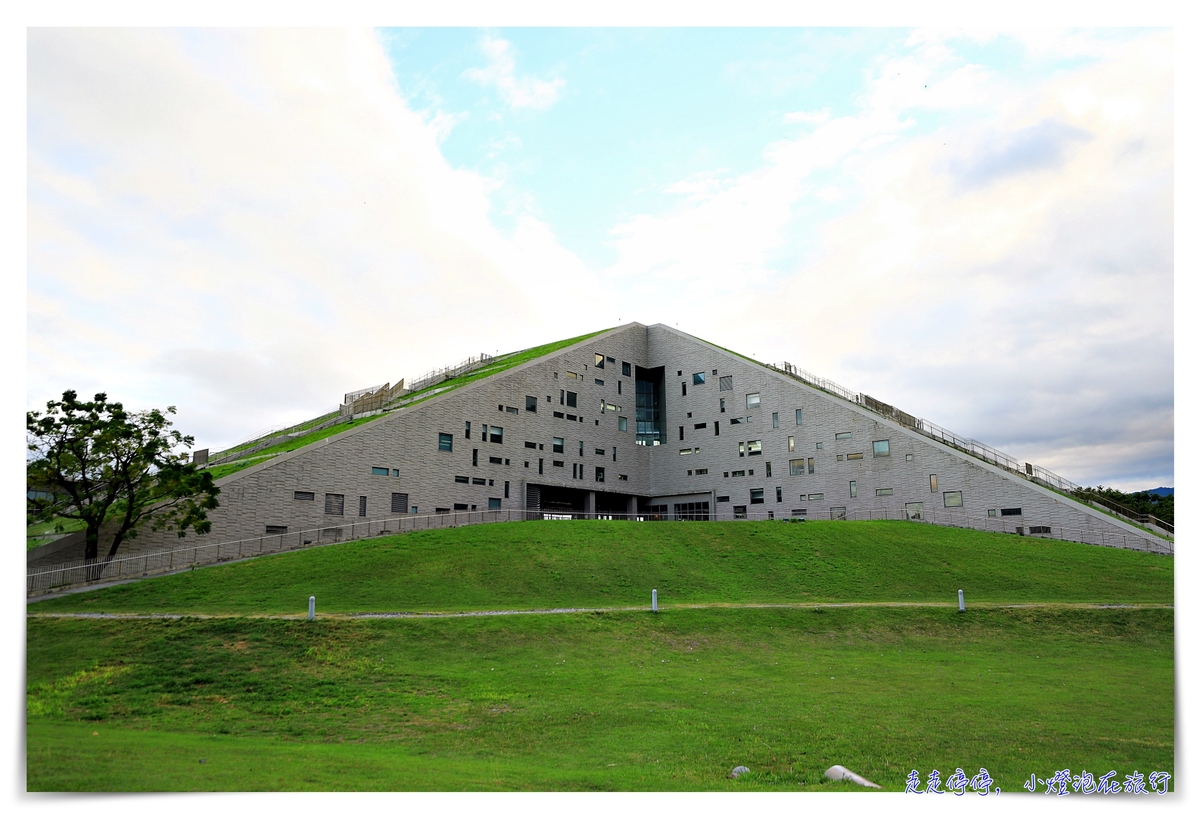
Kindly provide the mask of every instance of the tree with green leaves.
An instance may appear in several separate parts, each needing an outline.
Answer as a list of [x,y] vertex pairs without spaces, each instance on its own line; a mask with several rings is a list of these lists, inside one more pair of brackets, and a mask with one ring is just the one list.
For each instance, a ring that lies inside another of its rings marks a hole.
[[[191,447],[194,439],[175,430],[167,416],[177,409],[126,412],[120,402],[108,402],[106,393],[97,393],[92,401],[80,402],[74,390],[64,391],[61,401],[48,400],[45,412],[27,411],[27,488],[27,518],[30,523],[63,518],[81,520],[85,526],[85,560],[98,562],[94,580],[126,540],[136,537],[139,529],[148,524],[152,530],[174,530],[182,538],[189,527],[200,535],[212,529],[206,513],[217,507],[220,489],[213,485],[211,473],[197,469],[177,447]],[[102,544],[108,548],[102,563],[98,561]]]

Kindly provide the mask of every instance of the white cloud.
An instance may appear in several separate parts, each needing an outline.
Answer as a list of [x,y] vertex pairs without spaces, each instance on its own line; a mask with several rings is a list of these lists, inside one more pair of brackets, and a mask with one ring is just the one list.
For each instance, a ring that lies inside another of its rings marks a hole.
[[546,226],[526,215],[512,236],[496,230],[490,220],[487,179],[449,167],[437,145],[446,123],[426,122],[399,97],[385,54],[368,32],[296,30],[191,31],[34,29],[29,33],[29,260],[28,401],[35,407],[69,387],[85,393],[103,389],[132,406],[178,404],[179,427],[198,436],[198,445],[219,445],[256,429],[312,415],[353,388],[415,374],[478,352],[519,348],[580,331],[578,316],[543,309],[539,287],[551,285],[564,303],[577,303],[596,289],[588,270],[561,249]]
[[485,68],[472,68],[464,72],[464,76],[484,86],[494,87],[508,106],[514,109],[530,109],[541,110],[551,107],[559,98],[566,84],[564,79],[543,80],[530,76],[518,77],[511,44],[500,38],[485,36],[481,43],[481,48],[490,61]]
[[[968,64],[957,64],[942,43],[919,42],[915,49],[882,61],[857,113],[839,118],[795,117],[808,131],[767,149],[761,168],[716,183],[698,174],[668,189],[693,195],[668,213],[633,217],[612,232],[618,259],[607,273],[628,284],[653,278],[650,289],[680,326],[766,360],[786,359],[1084,483],[1125,475],[1131,487],[1173,476],[1173,169],[1171,36],[1152,33],[1119,48],[1104,44],[1108,58],[1028,87],[1016,87]],[[911,112],[925,107],[956,114],[936,131],[918,133]],[[842,210],[827,216],[821,206],[840,197]]]

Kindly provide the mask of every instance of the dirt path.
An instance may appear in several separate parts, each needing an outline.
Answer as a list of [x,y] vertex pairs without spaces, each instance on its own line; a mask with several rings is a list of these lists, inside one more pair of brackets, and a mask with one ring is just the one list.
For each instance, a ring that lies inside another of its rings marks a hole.
[[[621,607],[559,608],[544,609],[431,612],[318,613],[317,617],[323,619],[436,619],[478,617],[633,612],[648,612],[647,606],[627,606]],[[840,602],[836,603],[700,603],[659,605],[659,613],[677,610],[706,609],[809,609],[885,607],[900,608],[954,608],[957,603],[927,602]],[[95,619],[234,619],[238,618],[300,620],[306,619],[308,614],[253,614],[155,613],[27,613],[27,618]],[[1042,602],[1003,603],[985,602],[968,604],[968,609],[1042,608],[1047,609],[1173,609],[1174,604],[1121,604]]]

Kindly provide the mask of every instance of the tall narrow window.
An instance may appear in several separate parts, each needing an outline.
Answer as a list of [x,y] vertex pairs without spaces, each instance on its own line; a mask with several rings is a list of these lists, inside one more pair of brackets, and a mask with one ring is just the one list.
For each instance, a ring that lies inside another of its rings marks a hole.
[[849,481],[850,495],[853,499],[857,497],[857,481]]
[[472,465],[478,467],[478,448],[472,450]]
[[779,428],[779,416],[777,412],[772,413],[772,428]]
[[719,421],[714,421],[714,436],[719,436]]
[[795,412],[796,421],[796,425],[802,425],[802,409],[796,409]]
[[685,382],[681,382],[682,392],[682,396],[686,396],[687,394],[687,383]]
[[359,496],[358,501],[358,516],[363,517],[367,516],[367,496]]
[[552,439],[552,451],[555,453],[564,453],[565,444],[563,438],[557,437]]
[[766,467],[766,476],[771,478],[772,474],[772,465],[770,461],[767,461],[765,465]]
[[612,447],[612,458],[613,462],[617,462],[617,447],[613,446],[615,447]]
[[483,442],[487,442],[488,436],[488,425],[483,423],[481,431],[481,436],[480,440]]
[[931,493],[936,493],[938,490],[938,480],[936,474],[931,474],[929,479]]
[[541,475],[543,474],[544,459],[539,457],[538,462],[538,474]]
[[721,413],[726,412],[726,401],[724,398],[720,398],[720,406],[719,408]]
[[579,456],[583,458],[584,452],[584,442],[580,440],[579,445]]
[[628,419],[625,417],[618,417],[618,430],[624,432],[628,430]]
[[632,375],[632,368],[630,363],[626,362],[622,362],[622,375],[627,377]]
[[565,390],[560,390],[560,405],[566,404],[565,403]]
[[594,353],[594,364],[595,368],[600,369],[604,369],[605,356],[599,353]]
[[618,395],[622,394],[622,381],[618,381],[617,383],[618,391]]
[[782,487],[776,487],[776,503],[782,503]]
[[525,408],[527,412],[537,412],[537,408],[538,402],[536,396],[529,396],[527,395],[525,399]]
[[680,441],[684,440],[684,427],[680,425],[679,430],[679,439]]
[[595,469],[595,482],[605,482],[605,468],[596,466]]
[[577,407],[577,393],[568,391],[566,393],[566,405],[569,407]]
[[471,422],[466,420],[465,425],[465,431],[464,438],[469,440],[471,436]]
[[814,458],[810,457],[808,460],[808,474],[814,474],[815,472]]
[[739,457],[745,457],[745,442],[739,442],[738,447]]
[[503,495],[505,499],[509,498],[510,485],[509,481],[505,480],[504,483],[504,493]]

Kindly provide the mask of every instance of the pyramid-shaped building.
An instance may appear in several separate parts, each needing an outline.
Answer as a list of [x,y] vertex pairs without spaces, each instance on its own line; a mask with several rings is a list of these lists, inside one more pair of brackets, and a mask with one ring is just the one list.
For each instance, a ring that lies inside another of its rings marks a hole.
[[[695,520],[758,519],[898,519],[1169,552],[1171,542],[1069,495],[1049,473],[948,433],[867,396],[850,392],[787,365],[766,366],[666,326],[634,323],[560,344],[477,362],[467,374],[445,373],[409,389],[386,388],[348,395],[342,418],[358,424],[289,452],[264,458],[217,480],[222,491],[210,534],[181,541],[167,534],[146,532],[122,548],[121,556],[209,543],[254,540],[298,545],[405,528],[404,522],[441,514],[460,523],[499,519],[623,516]],[[66,542],[38,560],[51,564],[76,556]]]

